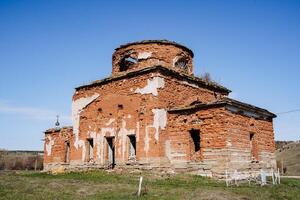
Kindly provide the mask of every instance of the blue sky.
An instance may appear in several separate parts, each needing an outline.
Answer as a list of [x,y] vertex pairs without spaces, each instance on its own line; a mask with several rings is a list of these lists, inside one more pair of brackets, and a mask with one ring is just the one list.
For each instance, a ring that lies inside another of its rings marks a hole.
[[[0,1],[0,148],[13,149],[42,150],[43,146],[43,130],[54,126],[56,113],[60,115],[62,125],[70,125],[71,99],[75,87],[93,80],[101,79],[110,75],[111,69],[111,56],[115,48],[123,43],[146,39],[169,39],[184,44],[193,50],[195,55],[194,62],[195,74],[210,73],[212,78],[233,91],[231,97],[265,108],[275,113],[283,112],[300,108],[300,95],[299,91],[300,81],[300,1],[261,1],[257,0],[223,1],[204,0],[200,1],[88,1],[29,1]],[[276,140],[300,140],[300,111],[278,115],[274,122]]]

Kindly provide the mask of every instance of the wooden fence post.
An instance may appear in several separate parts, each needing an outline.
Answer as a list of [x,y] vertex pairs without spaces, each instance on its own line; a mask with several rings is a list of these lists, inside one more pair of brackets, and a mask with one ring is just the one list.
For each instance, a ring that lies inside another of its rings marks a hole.
[[140,177],[139,182],[138,195],[139,197],[141,194],[141,189],[142,185],[143,177]]

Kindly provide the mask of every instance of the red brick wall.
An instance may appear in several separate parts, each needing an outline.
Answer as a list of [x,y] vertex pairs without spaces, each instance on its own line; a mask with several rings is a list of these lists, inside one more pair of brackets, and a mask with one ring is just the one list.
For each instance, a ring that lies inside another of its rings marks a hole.
[[71,147],[72,137],[72,129],[68,128],[64,128],[59,130],[53,130],[48,132],[47,131],[45,135],[44,152],[44,164],[53,163],[63,163],[67,160],[65,160],[66,156],[66,142],[70,141],[70,145]]
[[[154,114],[153,109],[161,109],[165,112],[169,108],[188,105],[195,101],[207,103],[217,100],[222,95],[177,79],[168,77],[157,72],[117,81],[113,81],[103,85],[78,90],[73,97],[73,102],[99,93],[99,97],[86,106],[80,113],[79,139],[83,141],[85,149],[81,146],[75,148],[74,144],[75,138],[70,142],[71,148],[71,164],[80,164],[87,163],[87,138],[94,138],[94,159],[95,164],[105,165],[107,161],[107,144],[104,137],[115,136],[116,165],[123,165],[128,162],[129,148],[129,140],[128,135],[136,134],[136,157],[139,163],[145,163],[157,165],[171,166],[174,161],[186,161],[186,168],[189,168],[189,161],[201,163],[207,165],[206,161],[215,163],[208,166],[197,165],[208,169],[218,168],[222,170],[228,166],[227,162],[251,161],[250,140],[250,133],[254,133],[253,146],[253,156],[258,160],[271,161],[274,153],[274,137],[272,121],[260,120],[233,113],[223,108],[214,108],[198,111],[185,111],[179,114],[168,113],[165,129],[159,127],[156,132],[154,125]],[[52,138],[57,138],[50,157],[45,156],[45,163],[63,162],[65,155],[65,139],[57,133],[51,133]],[[198,153],[193,153],[193,143],[189,134],[191,129],[199,129],[201,139],[201,149]],[[157,94],[150,91],[143,93],[139,90],[148,86],[150,80],[154,81],[155,77],[160,77],[164,82],[163,86],[156,88]]]
[[[126,162],[128,157],[129,141],[126,136],[126,142],[119,142],[122,136],[116,134],[123,128],[127,131],[131,130],[137,135],[137,159],[140,160],[154,158],[165,157],[165,141],[168,136],[165,130],[159,129],[159,139],[155,140],[155,128],[151,127],[153,123],[154,115],[151,109],[165,109],[176,106],[180,106],[191,103],[197,100],[203,102],[207,102],[214,101],[220,94],[212,92],[207,89],[201,88],[197,86],[191,86],[186,82],[182,81],[155,73],[151,73],[123,80],[114,81],[104,85],[86,89],[82,89],[76,92],[73,98],[73,102],[84,97],[91,96],[96,93],[100,94],[99,98],[89,105],[81,112],[79,134],[80,132],[80,138],[84,141],[94,133],[99,134],[103,128],[114,128],[114,134],[107,132],[105,136],[115,136],[117,141],[116,148],[116,160],[120,163]],[[164,81],[164,87],[157,89],[158,94],[154,95],[150,93],[146,94],[142,94],[135,92],[139,88],[143,88],[149,84],[148,81],[153,79],[153,77],[161,77]],[[78,148],[72,155],[72,160],[80,160],[82,156],[82,149]],[[107,152],[101,152],[99,144],[94,150],[94,156],[96,156],[99,150],[103,158]],[[115,120],[110,127],[106,125],[110,120]],[[106,142],[102,148],[106,149]],[[122,110],[117,106],[122,105]],[[148,130],[148,139],[146,137]],[[122,123],[126,123],[124,127]],[[121,149],[122,152],[117,151]]]
[[[144,147],[145,130],[146,126],[152,123],[153,117],[151,109],[156,107],[158,101],[158,97],[151,94],[146,94],[142,95],[134,91],[138,88],[144,88],[147,84],[147,80],[151,78],[151,74],[147,74],[141,76],[124,80],[115,81],[98,87],[94,87],[87,90],[80,90],[74,95],[73,100],[92,95],[96,93],[100,94],[100,97],[88,106],[85,109],[81,114],[79,131],[81,140],[85,140],[91,137],[90,133],[102,134],[101,131],[111,128],[114,133],[108,132],[103,132],[104,136],[115,136],[116,144],[116,162],[126,162],[128,157],[129,143],[128,137],[117,134],[122,130],[136,134],[137,140],[137,159],[147,156]],[[153,140],[148,143],[151,147],[147,154],[149,157],[158,155],[158,145]],[[94,147],[94,156],[97,156],[97,151],[101,151],[100,153],[102,157],[106,157],[107,142],[100,141],[105,145]],[[71,159],[80,161],[82,153],[80,147]],[[150,135],[153,135],[151,128],[148,128]],[[111,121],[109,120],[115,120],[109,125],[107,124]],[[122,108],[118,107],[122,105]],[[124,137],[126,141],[123,141]]]
[[[221,171],[228,167],[230,163],[238,169],[244,167],[248,168],[252,156],[261,162],[263,166],[269,166],[267,162],[273,162],[275,148],[272,121],[260,120],[233,113],[222,107],[196,111],[197,110],[184,111],[180,113],[167,113],[168,108],[188,106],[195,102],[207,103],[216,101],[222,98],[226,92],[222,93],[210,86],[200,86],[194,82],[181,76],[170,75],[168,71],[153,71],[122,79],[115,79],[102,84],[78,88],[73,97],[73,133],[71,129],[52,130],[45,133],[45,152],[51,150],[50,154],[45,154],[45,164],[64,163],[66,154],[66,140],[70,141],[70,166],[89,165],[105,166],[107,162],[108,145],[106,141],[107,137],[115,137],[115,157],[117,166],[128,164],[129,148],[129,140],[128,135],[136,135],[136,158],[139,164],[145,164],[155,166],[160,166],[198,170]],[[158,65],[164,66],[189,75],[193,75],[192,54],[184,48],[168,44],[152,44],[136,44],[118,49],[113,55],[113,64],[112,77],[116,77],[121,74],[119,66],[121,59],[129,55],[139,62],[131,65],[126,72]],[[190,130],[195,129],[200,131],[201,145],[200,151],[195,153],[193,149],[193,141],[190,136]],[[186,57],[188,61],[188,71],[174,67],[174,63],[178,57]],[[88,139],[94,139],[93,160],[88,159]],[[252,154],[250,148],[250,133],[254,133],[252,145],[253,149]]]
[[229,128],[230,126],[229,133],[229,138],[231,142],[233,148],[244,149],[249,149],[250,145],[250,133],[253,133],[254,135],[253,141],[254,153],[255,158],[259,160],[259,152],[265,152],[274,153],[275,151],[274,132],[273,128],[273,124],[271,120],[266,120],[256,119],[248,117],[241,115],[230,113],[229,110],[226,116],[228,123]]
[[[149,53],[149,57],[145,59],[139,59],[137,63],[130,67],[127,71],[131,71],[136,69],[159,65],[171,68],[174,70],[180,71],[189,74],[193,74],[192,56],[189,52],[182,48],[175,46],[171,44],[159,44],[151,43],[149,44],[136,44],[128,46],[124,48],[119,49],[114,52],[112,59],[113,68],[112,69],[112,74],[114,75],[120,73],[120,61],[124,56],[129,55],[133,58],[138,59],[140,53]],[[188,63],[187,64],[187,71],[173,66],[175,62],[179,57],[183,57],[187,58]]]
[[194,102],[196,101],[204,103],[207,103],[215,101],[223,96],[222,94],[203,88],[200,87],[195,84],[190,83],[184,80],[180,80],[173,78],[165,76],[164,75],[165,81],[165,88],[160,92],[159,97],[160,104],[161,106],[170,108],[175,107],[180,107],[189,105]]
[[[274,156],[275,147],[274,140],[274,134],[272,121],[266,120],[256,119],[231,112],[223,107],[197,111],[193,110],[177,112],[169,114],[169,125],[168,130],[171,155],[181,155],[180,157],[171,156],[171,159],[185,161],[199,161],[203,169],[209,169],[214,173],[224,174],[225,170],[245,170],[249,172],[258,172],[260,168],[267,169],[276,167]],[[193,155],[191,139],[189,130],[196,129],[200,130],[201,144],[201,151],[197,155]],[[253,152],[251,152],[250,145],[250,133],[254,133],[253,143]],[[254,163],[252,156],[257,159]]]
[[226,128],[226,119],[222,117],[226,111],[220,108],[213,108],[215,109],[210,109],[199,111],[192,110],[188,111],[183,111],[180,113],[173,113],[169,114],[169,128],[168,126],[169,140],[171,141],[171,145],[172,151],[184,152],[185,156],[180,158],[184,160],[189,160],[195,156],[191,154],[191,148],[193,148],[193,144],[191,140],[190,134],[190,130],[194,129],[196,130],[200,130],[201,145],[200,154],[198,160],[206,159],[210,159],[212,155],[207,155],[203,154],[204,150],[213,148],[216,149],[222,149],[226,148],[227,129]]

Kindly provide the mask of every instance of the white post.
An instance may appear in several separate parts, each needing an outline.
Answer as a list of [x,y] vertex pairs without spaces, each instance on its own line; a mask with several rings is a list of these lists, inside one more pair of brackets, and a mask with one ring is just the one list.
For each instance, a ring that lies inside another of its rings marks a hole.
[[226,169],[225,173],[226,181],[226,185],[228,188],[229,183],[228,182],[228,173]]
[[277,171],[278,179],[278,184],[280,184],[280,172],[279,167]]
[[226,185],[228,188],[229,183],[229,179],[227,170],[227,168],[225,172],[226,180]]
[[283,159],[281,159],[281,173],[284,174],[283,167],[284,169],[283,164]]
[[237,179],[238,173],[236,169],[234,172],[234,182],[237,187]]
[[272,184],[275,185],[274,175],[274,171],[272,167],[271,171],[272,177]]
[[264,171],[264,170],[261,169],[260,174],[261,172],[261,186],[267,185],[266,184],[266,175]]
[[139,184],[138,192],[138,196],[142,195],[141,194],[141,189],[143,178],[144,177],[140,177]]

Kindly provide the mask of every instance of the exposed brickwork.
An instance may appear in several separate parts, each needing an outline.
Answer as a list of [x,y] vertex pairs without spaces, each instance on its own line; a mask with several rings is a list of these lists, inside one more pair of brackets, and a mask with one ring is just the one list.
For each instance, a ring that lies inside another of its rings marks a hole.
[[67,148],[67,142],[72,143],[73,141],[72,127],[66,127],[65,128],[59,129],[50,129],[45,132],[44,154],[44,166],[47,171],[47,166],[52,164],[56,165],[59,164],[63,164],[67,162],[66,158]]
[[[174,46],[174,44],[166,42],[162,43],[152,42],[147,43],[133,43],[122,48],[118,48],[113,55],[112,59],[113,67],[112,74],[114,75],[122,71],[121,66],[123,59],[129,57],[137,60],[139,62],[129,66],[126,72],[137,69],[139,69],[151,66],[160,65],[185,73],[189,74],[193,74],[192,53],[185,48],[183,48],[180,46]],[[186,67],[176,67],[176,62],[182,58],[187,61]]]
[[[272,121],[254,119],[250,117],[232,113],[223,106],[218,108],[210,108],[203,110],[189,110],[178,113],[170,113],[169,120],[170,124],[168,130],[171,143],[170,147],[172,154],[177,155],[181,152],[181,157],[172,157],[171,161],[178,160],[182,161],[180,167],[184,166],[188,169],[189,167],[188,162],[193,161],[193,155],[190,150],[193,145],[190,141],[190,130],[200,130],[201,144],[200,156],[198,160],[203,165],[199,165],[199,170],[206,174],[205,169],[209,168],[209,173],[213,172],[215,176],[224,175],[225,170],[247,170],[257,174],[261,168],[266,169],[276,168],[273,155],[274,155],[275,148],[272,124]],[[251,153],[251,147],[250,134],[254,134],[253,142],[255,147]],[[222,153],[219,152],[221,149]]]
[[159,98],[161,106],[170,108],[185,105],[190,105],[193,103],[198,102],[207,103],[215,101],[222,98],[223,94],[208,89],[202,88],[196,85],[183,80],[179,80],[171,77],[164,76],[165,80],[165,86],[164,90],[162,90],[159,96],[161,98]]
[[[203,175],[223,177],[225,170],[246,170],[256,172],[262,168],[274,168],[274,136],[272,120],[273,114],[265,110],[225,98],[231,91],[215,83],[207,82],[192,75],[193,71],[192,60],[193,54],[189,49],[174,43],[165,41],[161,42],[148,41],[125,45],[117,49],[113,56],[113,73],[109,78],[76,88],[73,98],[72,108],[73,128],[51,129],[45,132],[45,166],[47,171],[57,167],[63,167],[70,170],[86,168],[100,168],[119,167],[151,169],[155,168],[170,171],[187,171]],[[120,60],[129,55],[132,57],[129,65],[125,65],[125,71],[120,72]],[[184,56],[187,60],[186,66],[182,63],[174,65],[178,56]]]

